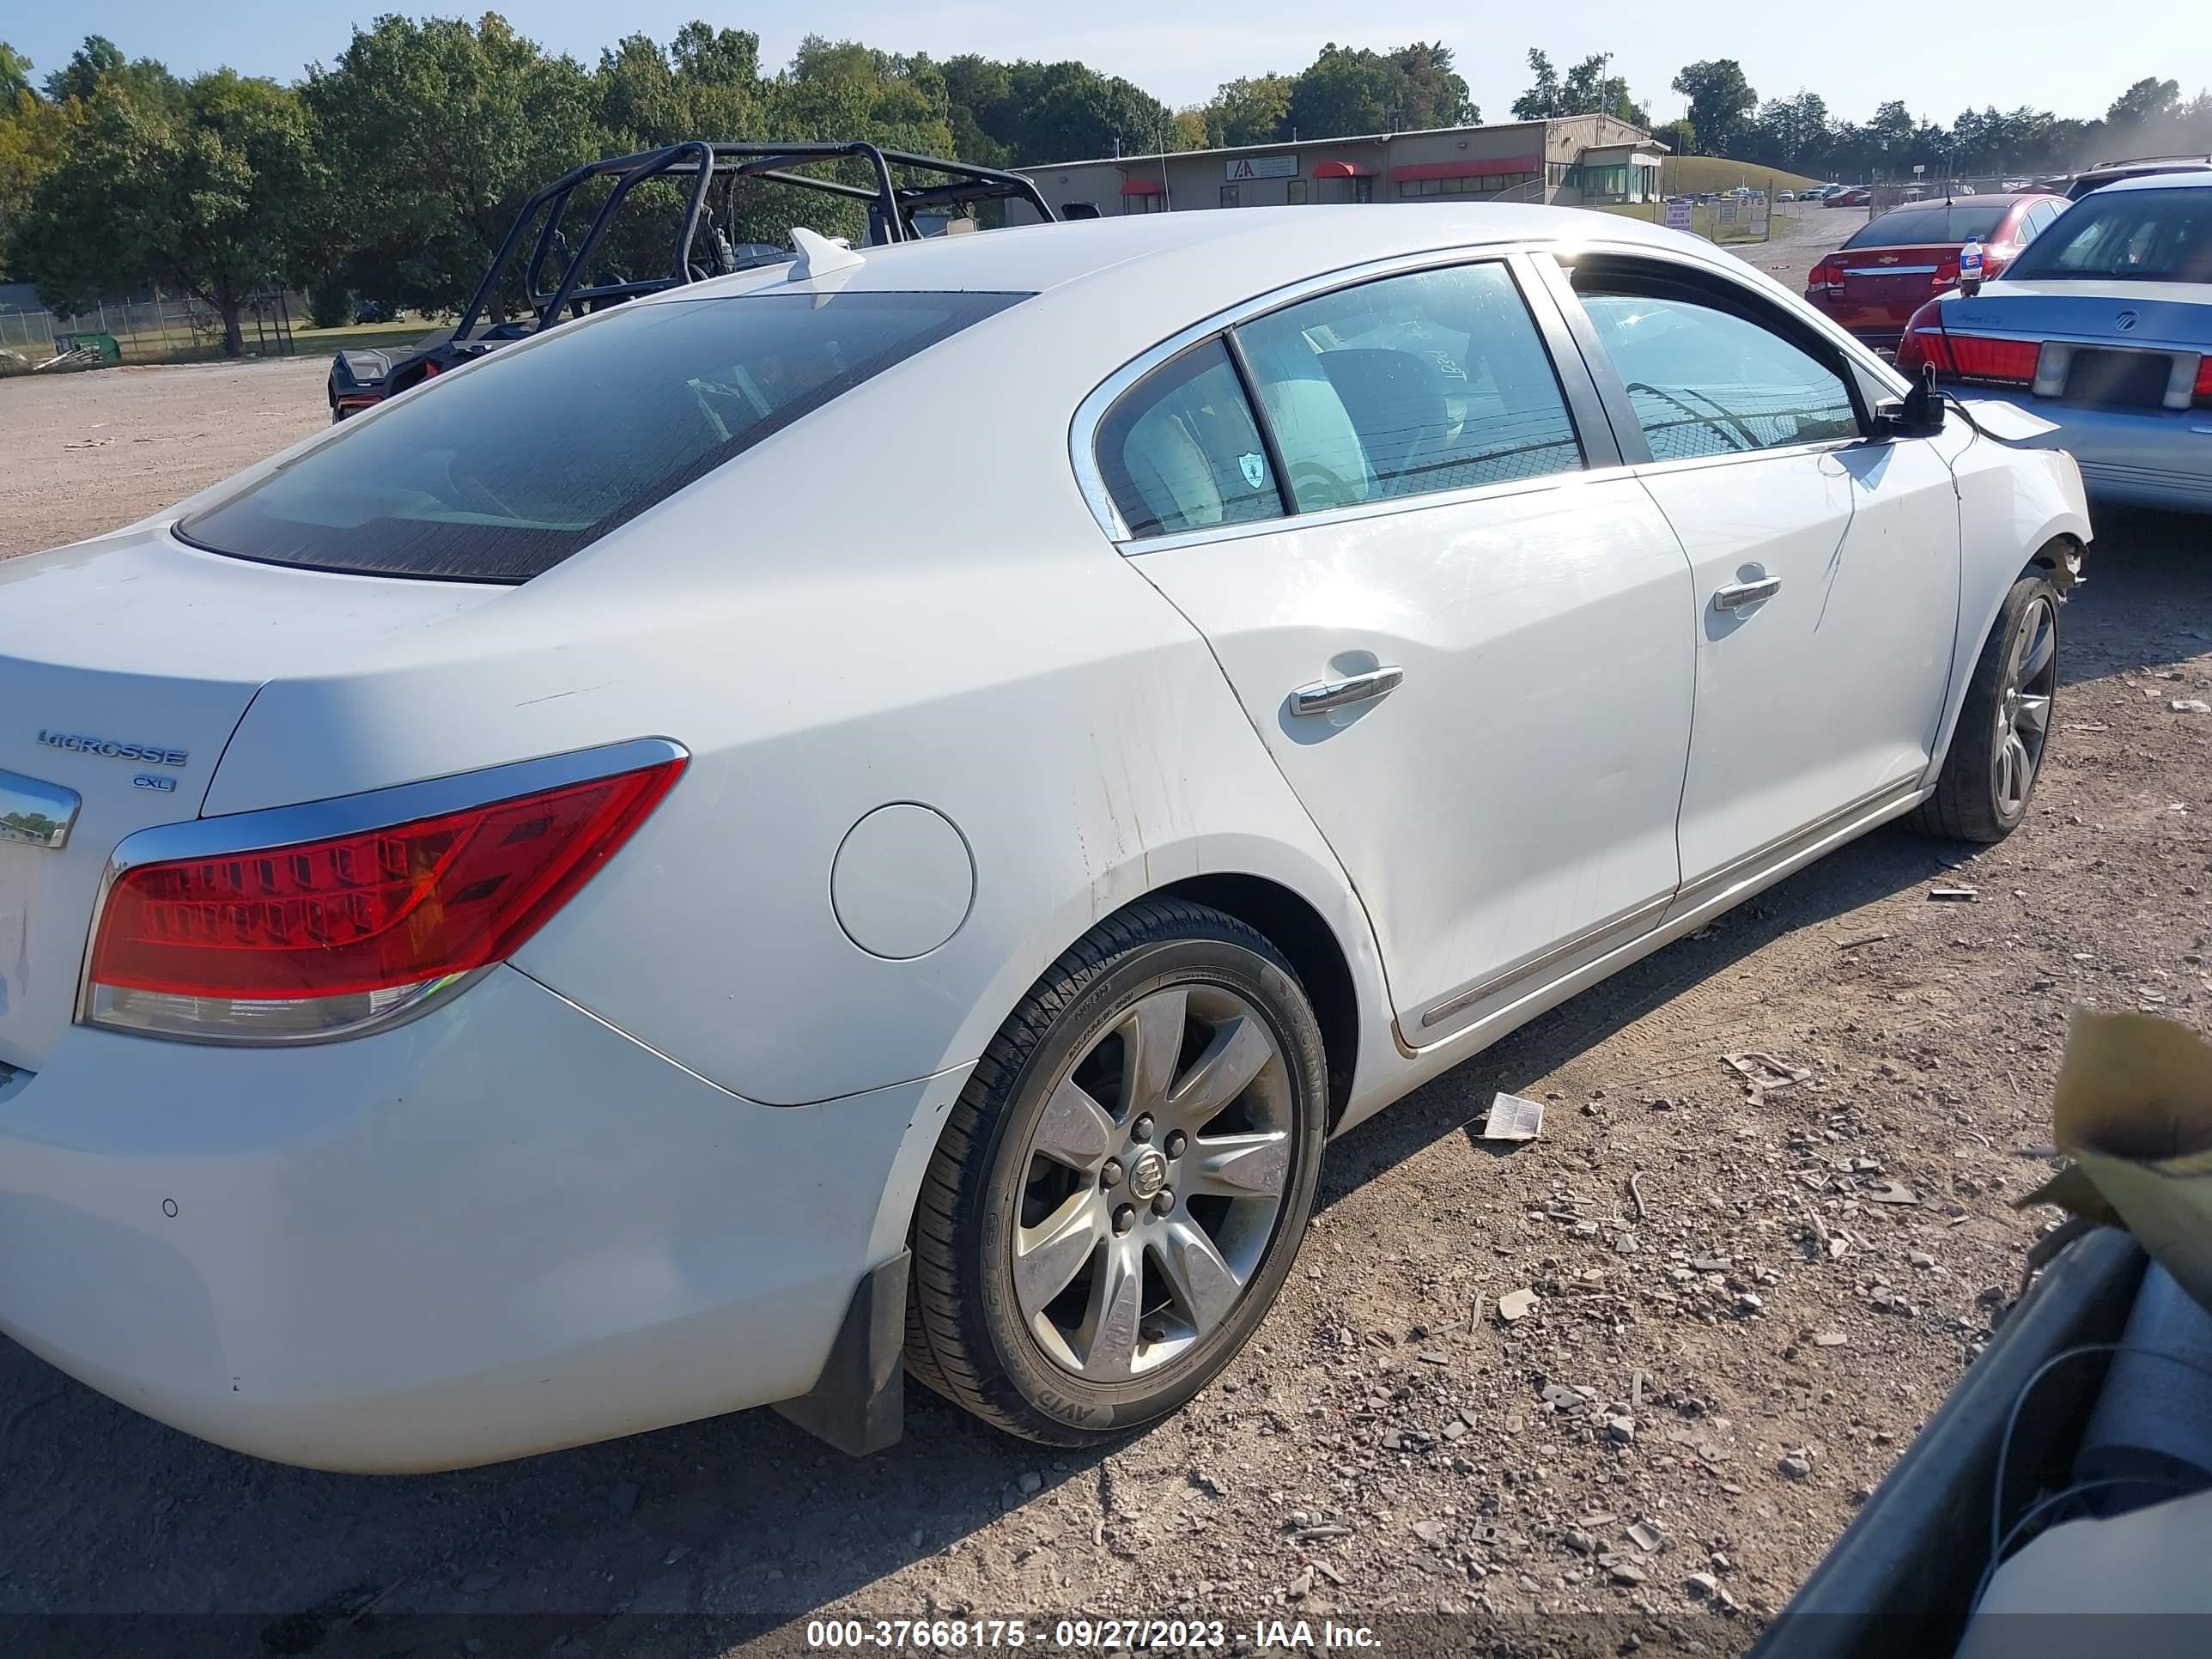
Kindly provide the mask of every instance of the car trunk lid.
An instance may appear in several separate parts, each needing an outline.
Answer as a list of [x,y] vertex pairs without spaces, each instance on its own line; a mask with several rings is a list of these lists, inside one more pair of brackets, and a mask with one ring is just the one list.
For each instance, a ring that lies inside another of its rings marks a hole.
[[1900,324],[1918,305],[1957,281],[1960,246],[1925,246],[1843,249],[1831,258],[1841,281],[1841,298],[1851,304],[1894,311]]
[[73,1019],[77,985],[102,872],[117,843],[137,830],[198,816],[225,745],[259,688],[269,680],[312,671],[394,632],[417,628],[491,599],[501,590],[465,585],[343,577],[258,564],[189,550],[156,525],[51,553],[0,562],[0,1065],[37,1071]]
[[2072,404],[2150,409],[2188,407],[2208,346],[2202,321],[2212,300],[2212,285],[2161,283],[2061,282],[1996,282],[1974,296],[1959,296],[1946,302],[1942,319],[1947,334],[2033,340],[2042,343],[2034,386],[2036,394]]

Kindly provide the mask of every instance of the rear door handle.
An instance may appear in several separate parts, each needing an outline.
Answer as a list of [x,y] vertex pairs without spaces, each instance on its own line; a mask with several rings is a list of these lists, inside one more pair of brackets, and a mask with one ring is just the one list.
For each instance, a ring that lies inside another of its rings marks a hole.
[[1778,593],[1782,584],[1780,577],[1769,576],[1759,580],[1728,585],[1720,587],[1714,592],[1712,605],[1717,611],[1732,612],[1761,603]]
[[1291,713],[1296,716],[1309,716],[1378,699],[1397,688],[1404,678],[1402,669],[1395,665],[1381,667],[1340,679],[1316,681],[1294,690],[1290,695]]

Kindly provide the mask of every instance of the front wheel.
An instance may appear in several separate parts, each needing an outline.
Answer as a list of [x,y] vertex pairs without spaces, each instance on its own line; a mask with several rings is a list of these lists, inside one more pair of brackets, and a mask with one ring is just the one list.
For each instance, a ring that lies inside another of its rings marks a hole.
[[2057,684],[2059,650],[2059,592],[2041,575],[2024,575],[2013,585],[1978,659],[1936,792],[1913,814],[1912,826],[1931,835],[1985,843],[2001,841],[2023,820],[2045,753]]
[[1027,995],[981,1060],[933,1158],[916,1213],[907,1352],[911,1372],[989,1423],[1042,1443],[1081,1447],[1151,1422],[1180,1407],[1227,1364],[1261,1322],[1287,1273],[1310,1213],[1327,1125],[1326,1073],[1318,1023],[1291,967],[1255,930],[1209,907],[1146,900],[1107,920],[1062,957]]

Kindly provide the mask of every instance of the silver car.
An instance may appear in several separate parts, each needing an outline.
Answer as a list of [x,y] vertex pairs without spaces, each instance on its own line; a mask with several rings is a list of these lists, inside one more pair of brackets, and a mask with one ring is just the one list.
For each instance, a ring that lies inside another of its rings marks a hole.
[[1954,291],[1934,298],[1911,318],[1896,361],[1910,374],[1931,367],[1939,380],[1965,384],[2039,417],[2031,441],[2072,452],[2092,495],[2111,502],[2212,513],[2212,174],[2183,173],[2140,178],[2109,185],[2071,205],[1977,295]]

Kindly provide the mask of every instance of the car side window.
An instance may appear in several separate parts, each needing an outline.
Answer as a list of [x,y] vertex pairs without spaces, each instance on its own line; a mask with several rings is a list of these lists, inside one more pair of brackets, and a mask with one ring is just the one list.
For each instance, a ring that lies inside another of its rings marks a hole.
[[1843,374],[1802,347],[1759,323],[1662,279],[1647,284],[1601,268],[1576,270],[1573,285],[1620,380],[1656,461],[1694,459],[1811,443],[1853,440],[1861,435],[1855,406]]
[[1218,337],[1189,349],[1146,375],[1126,393],[1100,423],[1094,449],[1101,473],[1133,538],[1140,539],[1278,516],[1284,507],[1256,422],[1225,346]]
[[1503,264],[1490,262],[1388,277],[1322,295],[1239,325],[1236,331],[1270,422],[1297,507],[1301,512],[1519,480],[1582,468],[1583,457],[1550,357],[1511,276]]

